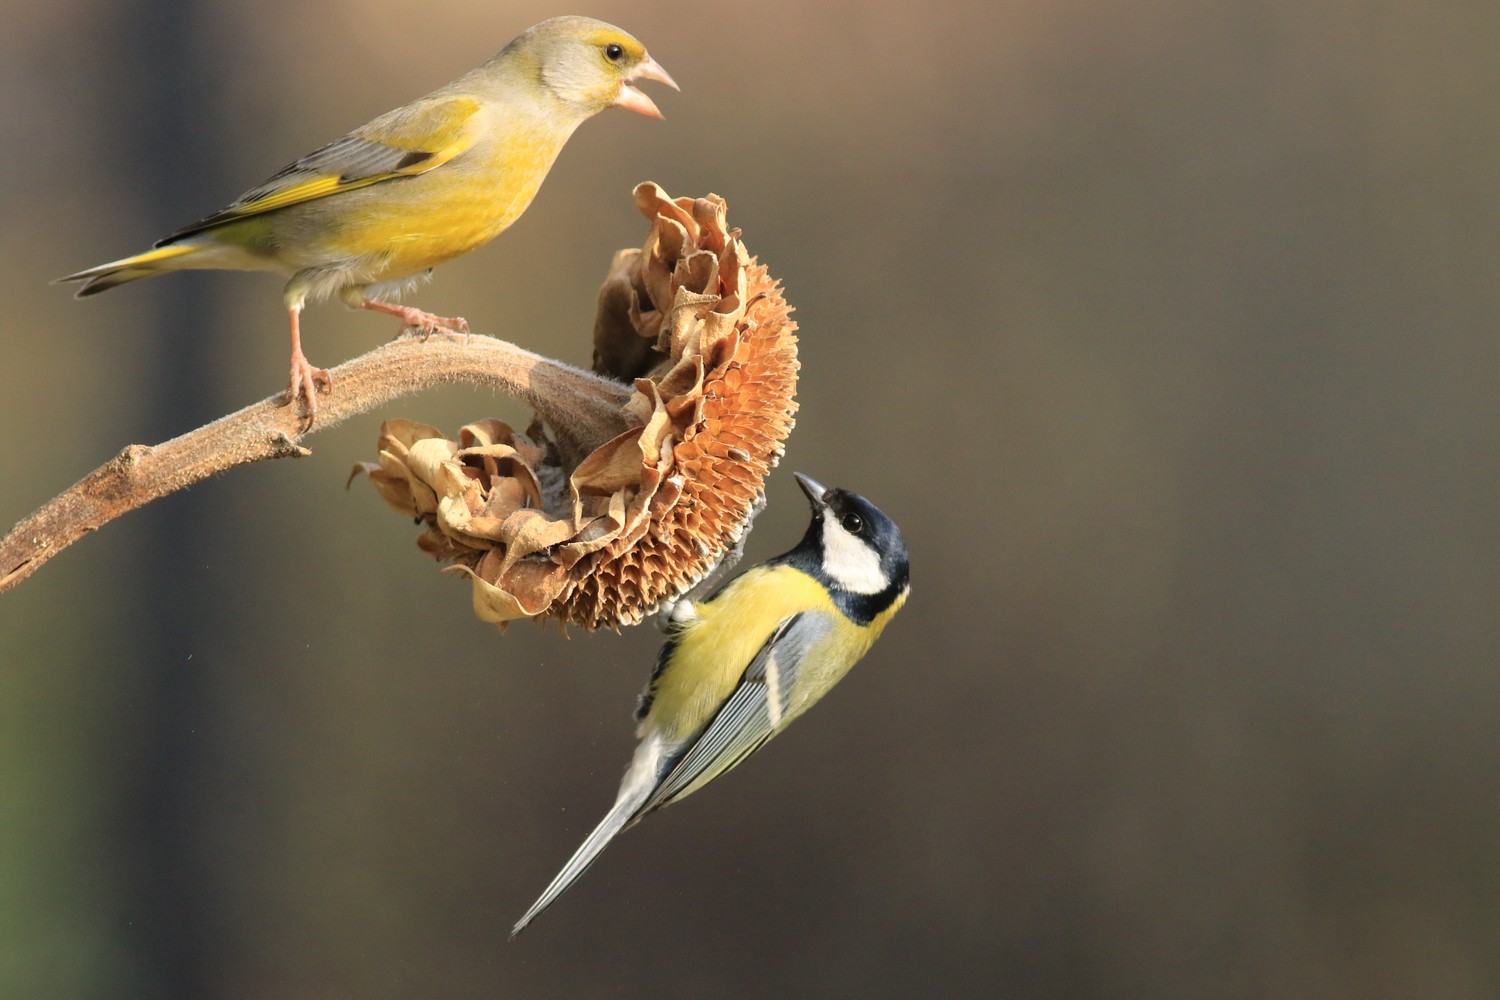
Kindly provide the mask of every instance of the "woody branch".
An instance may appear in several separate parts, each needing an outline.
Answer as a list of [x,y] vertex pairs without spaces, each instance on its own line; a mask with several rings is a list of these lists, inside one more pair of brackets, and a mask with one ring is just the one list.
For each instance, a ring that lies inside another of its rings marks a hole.
[[[508,393],[533,408],[548,423],[562,447],[581,454],[625,429],[620,410],[632,392],[628,386],[541,356],[490,337],[437,333],[424,340],[406,335],[332,369],[335,389],[319,406],[315,430],[325,429],[396,398],[445,384],[474,384]],[[18,585],[69,545],[131,510],[229,469],[264,460],[310,455],[298,442],[304,435],[301,413],[280,393],[156,446],[132,445],[18,523],[0,542],[0,594]]]

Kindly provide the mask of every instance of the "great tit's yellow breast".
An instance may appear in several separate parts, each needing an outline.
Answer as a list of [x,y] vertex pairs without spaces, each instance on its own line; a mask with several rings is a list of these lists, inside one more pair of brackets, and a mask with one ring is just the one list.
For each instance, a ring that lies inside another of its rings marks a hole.
[[772,567],[756,567],[735,580],[713,600],[696,606],[700,618],[679,636],[669,661],[654,681],[651,708],[641,727],[643,733],[654,730],[670,740],[688,739],[704,726],[738,684],[749,663],[784,619],[803,611],[817,611],[839,616],[825,589],[814,579],[790,567],[781,565]]
[[809,648],[797,666],[795,683],[782,725],[786,724],[809,708],[845,676],[856,663],[866,655],[886,625],[907,598],[903,593],[868,625],[860,626],[835,610],[829,610],[828,632]]

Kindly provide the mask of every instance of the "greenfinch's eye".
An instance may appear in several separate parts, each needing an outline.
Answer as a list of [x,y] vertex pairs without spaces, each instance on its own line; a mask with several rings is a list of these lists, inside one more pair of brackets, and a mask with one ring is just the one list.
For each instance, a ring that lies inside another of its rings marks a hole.
[[610,43],[605,46],[604,53],[607,59],[612,62],[617,62],[624,57],[624,48],[619,43]]
[[843,528],[851,534],[859,534],[864,526],[862,518],[856,512],[847,512],[841,516],[840,522]]

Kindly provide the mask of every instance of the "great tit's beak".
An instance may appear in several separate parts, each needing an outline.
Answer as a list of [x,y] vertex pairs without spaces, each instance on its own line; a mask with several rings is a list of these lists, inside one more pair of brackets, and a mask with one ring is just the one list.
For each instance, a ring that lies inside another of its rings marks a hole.
[[799,472],[792,473],[799,486],[808,498],[815,514],[820,513],[828,506],[828,498],[832,491],[824,487],[814,479]]
[[652,100],[644,93],[630,84],[634,81],[644,79],[662,83],[676,90],[681,90],[667,71],[648,55],[624,79],[619,96],[614,100],[613,105],[640,113],[649,117],[660,119],[664,117]]

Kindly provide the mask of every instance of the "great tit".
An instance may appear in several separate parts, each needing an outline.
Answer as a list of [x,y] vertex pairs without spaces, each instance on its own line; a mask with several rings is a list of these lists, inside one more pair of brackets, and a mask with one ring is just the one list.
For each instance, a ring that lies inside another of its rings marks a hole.
[[615,836],[655,810],[683,798],[739,764],[823,696],[861,659],[908,596],[908,555],[897,525],[865,498],[841,489],[827,489],[799,472],[795,478],[812,505],[812,522],[797,547],[739,575],[704,602],[680,601],[668,615],[668,635],[636,712],[638,745],[612,809],[512,930],[512,939],[580,877]]

